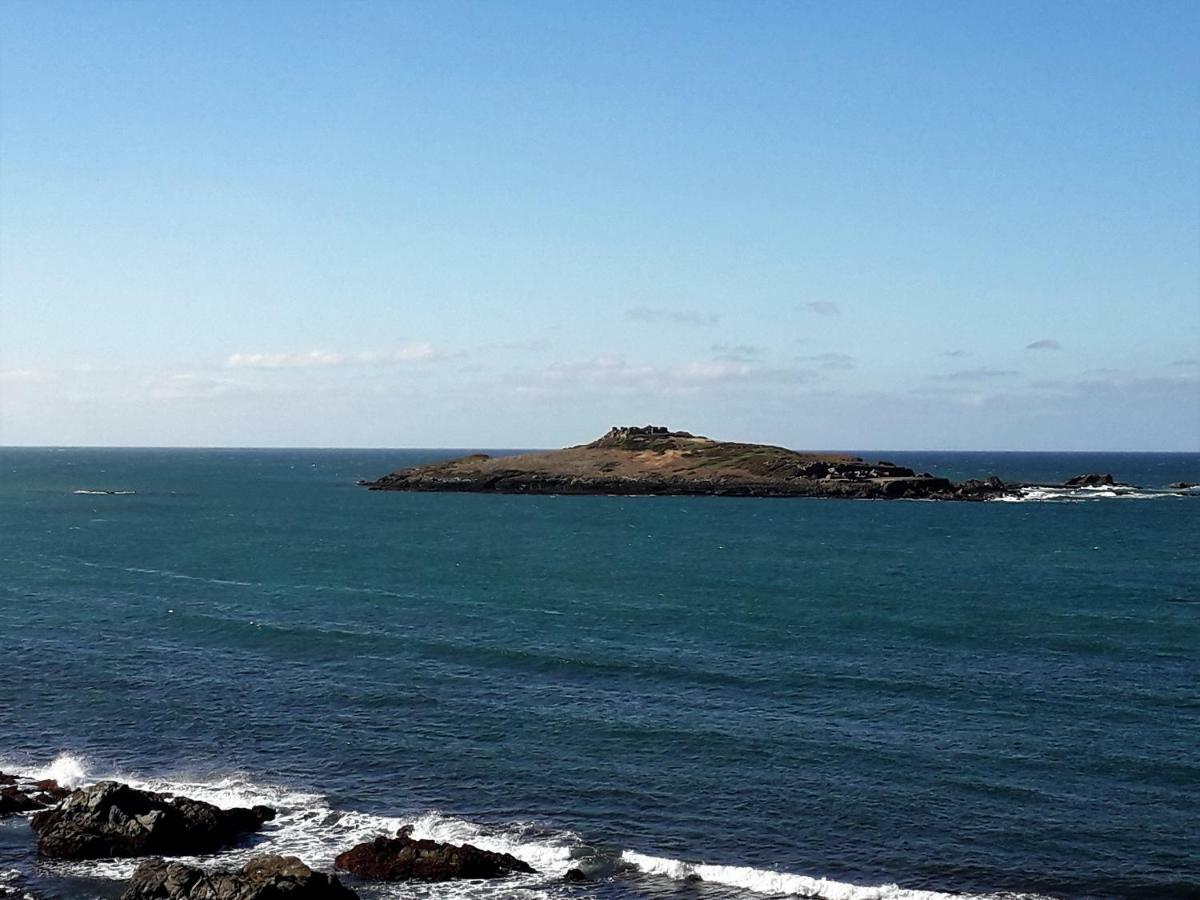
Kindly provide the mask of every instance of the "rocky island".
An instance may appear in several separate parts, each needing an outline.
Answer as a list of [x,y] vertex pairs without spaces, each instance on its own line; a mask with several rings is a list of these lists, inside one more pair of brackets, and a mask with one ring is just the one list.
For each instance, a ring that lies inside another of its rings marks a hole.
[[800,452],[769,445],[720,441],[660,426],[615,427],[593,442],[560,450],[496,457],[480,454],[396,471],[363,485],[372,490],[480,492],[526,494],[701,495],[748,497],[824,497],[866,499],[912,499],[985,500],[1009,493],[1016,489],[995,478],[958,483],[884,461],[869,463],[858,457],[840,454]]

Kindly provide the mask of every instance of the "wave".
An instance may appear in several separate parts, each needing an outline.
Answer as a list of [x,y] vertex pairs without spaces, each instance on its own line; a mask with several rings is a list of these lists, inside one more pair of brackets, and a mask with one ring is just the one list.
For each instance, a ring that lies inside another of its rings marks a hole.
[[1146,500],[1183,497],[1197,495],[1195,491],[1188,489],[1160,489],[1142,488],[1120,485],[1097,487],[1081,487],[1075,488],[1031,485],[1019,488],[1016,494],[1003,495],[993,498],[987,502],[1019,503],[1024,502],[1083,502],[1118,499],[1123,500]]
[[71,492],[77,495],[134,495],[137,491],[129,490],[104,490],[78,489]]
[[[213,856],[181,858],[194,864],[231,868],[241,865],[254,855],[271,852],[298,856],[315,869],[331,870],[335,856],[354,845],[412,824],[414,837],[458,844],[469,843],[482,849],[511,854],[531,865],[538,874],[514,876],[493,882],[456,882],[433,884],[372,885],[371,895],[436,900],[523,898],[534,900],[563,895],[557,888],[568,870],[577,866],[594,878],[643,876],[681,881],[698,880],[751,893],[833,900],[1040,900],[1029,894],[955,894],[903,888],[894,884],[862,885],[753,867],[705,864],[654,856],[630,850],[606,850],[587,845],[571,831],[550,831],[528,822],[489,827],[431,809],[413,818],[334,809],[324,795],[255,781],[243,772],[208,778],[181,776],[146,777],[116,772],[92,773],[85,757],[64,753],[45,766],[15,766],[0,760],[0,768],[27,779],[55,778],[63,786],[77,787],[105,779],[119,780],[141,789],[187,796],[225,808],[265,804],[277,810],[277,819],[268,823],[253,845],[234,848]],[[123,880],[130,877],[138,861],[117,859],[76,862],[41,861],[40,868],[57,875]]]
[[17,870],[5,869],[0,869],[0,898],[18,898],[18,900],[34,900],[33,895],[23,890],[20,883],[21,875]]
[[[402,825],[413,824],[413,837],[461,844],[470,843],[483,849],[512,854],[530,864],[539,874],[508,877],[491,889],[488,885],[458,883],[422,886],[415,894],[411,885],[404,885],[404,897],[452,898],[467,893],[472,897],[546,896],[536,888],[549,881],[560,881],[578,852],[579,840],[571,833],[559,832],[547,834],[526,823],[493,828],[431,810],[416,817],[398,817],[334,809],[324,795],[255,781],[243,772],[216,777],[164,776],[147,777],[123,772],[92,772],[85,757],[64,753],[47,766],[16,766],[0,761],[0,769],[24,779],[56,778],[63,786],[77,787],[102,780],[117,780],[143,790],[186,796],[225,808],[263,804],[276,809],[277,817],[266,825],[254,843],[208,856],[179,858],[192,864],[233,868],[262,853],[278,853],[298,856],[315,869],[332,870],[335,855],[376,836],[394,834]],[[41,861],[40,867],[54,874],[71,877],[95,877],[118,880],[129,879],[138,863],[134,858],[80,861]],[[384,886],[382,893],[389,896],[394,891]]]
[[862,885],[752,867],[701,864],[625,851],[621,859],[645,873],[663,876],[676,880],[699,880],[762,894],[805,897],[820,900],[982,900],[986,898],[1003,896],[1011,900],[1022,897],[1026,900],[1036,900],[1035,895],[976,895],[901,888],[896,884]]

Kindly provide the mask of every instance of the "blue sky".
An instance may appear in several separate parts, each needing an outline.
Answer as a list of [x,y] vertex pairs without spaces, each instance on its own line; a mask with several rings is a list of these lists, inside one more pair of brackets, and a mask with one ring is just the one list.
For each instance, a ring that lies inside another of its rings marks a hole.
[[554,446],[586,440],[613,424],[654,422],[723,437],[815,448],[1200,450],[1200,5],[1193,3],[190,3],[8,3],[0,19],[0,444],[304,446]]

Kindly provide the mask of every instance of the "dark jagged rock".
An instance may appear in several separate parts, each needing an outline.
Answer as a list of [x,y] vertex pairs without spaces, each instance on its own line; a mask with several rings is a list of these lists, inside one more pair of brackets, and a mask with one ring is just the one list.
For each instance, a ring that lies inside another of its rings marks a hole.
[[1169,488],[1175,490],[1184,490],[1200,486],[1200,484],[1190,482],[1180,481],[1169,484]]
[[71,793],[70,789],[60,787],[56,780],[50,779],[23,782],[15,776],[0,774],[0,818],[19,813],[43,809],[53,805]]
[[868,463],[859,457],[825,453],[801,453],[777,446],[718,441],[661,426],[615,427],[594,442],[561,450],[504,457],[472,456],[396,471],[373,482],[360,482],[372,490],[555,494],[688,495],[751,497],[829,497],[859,499],[934,499],[983,500],[1016,490],[997,481],[978,482],[965,492],[949,481],[887,462]]
[[411,827],[406,827],[394,838],[380,837],[358,845],[335,858],[335,867],[365,879],[389,881],[445,881],[461,879],[481,879],[501,877],[514,873],[534,873],[534,869],[521,860],[509,854],[491,852],[466,844],[461,847],[429,840],[418,840],[411,837]]
[[55,779],[43,779],[32,782],[32,786],[38,798],[45,801],[48,806],[68,797],[72,793],[72,789],[61,786]]
[[209,872],[193,866],[156,859],[147,860],[138,866],[120,900],[284,900],[357,900],[358,895],[340,882],[336,876],[315,872],[295,856],[266,855],[251,859],[241,870],[230,872],[219,871]]
[[984,480],[970,479],[960,484],[954,489],[957,499],[971,500],[986,499],[1003,494],[1009,490],[1008,486],[996,476],[990,476]]
[[1102,474],[1093,473],[1079,475],[1068,479],[1064,484],[1065,487],[1093,487],[1112,486],[1116,483],[1112,475],[1107,473]]
[[6,786],[0,789],[0,818],[44,808],[45,804],[39,802],[30,795],[14,786]]
[[192,855],[212,852],[235,843],[246,834],[257,830],[276,813],[266,806],[225,810],[204,802],[143,791],[116,782],[106,781],[72,793],[57,806],[33,815],[31,824],[38,837],[38,853],[44,857],[74,859],[155,855]]
[[580,868],[571,868],[563,875],[563,881],[569,883],[582,883],[590,881],[588,877]]

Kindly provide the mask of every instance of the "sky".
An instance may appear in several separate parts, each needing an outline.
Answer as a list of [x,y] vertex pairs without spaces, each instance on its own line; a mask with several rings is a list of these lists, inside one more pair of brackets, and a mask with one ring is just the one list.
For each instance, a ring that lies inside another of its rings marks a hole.
[[6,2],[0,5],[0,445],[423,447],[551,447],[588,441],[615,424],[661,424],[721,438],[821,449],[1200,450],[1200,3],[583,2]]

